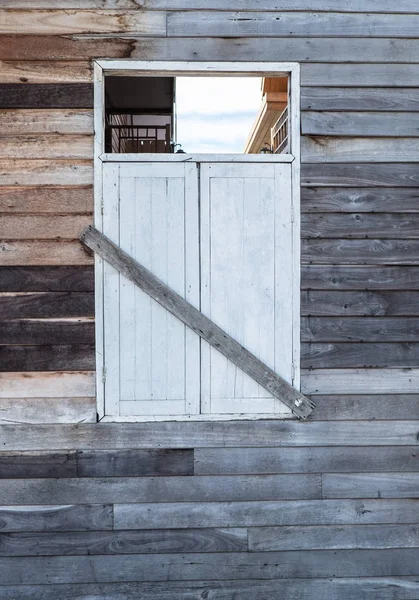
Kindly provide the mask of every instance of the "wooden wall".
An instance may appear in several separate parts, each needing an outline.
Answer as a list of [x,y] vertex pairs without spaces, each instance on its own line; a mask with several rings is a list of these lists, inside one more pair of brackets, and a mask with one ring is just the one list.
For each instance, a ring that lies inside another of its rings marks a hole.
[[[53,0],[18,0],[2,0],[0,16],[0,305],[1,316],[0,430],[0,493],[2,529],[0,599],[112,600],[147,599],[269,600],[275,598],[322,600],[419,600],[419,540],[418,535],[419,317],[419,8],[416,0],[267,0]],[[302,389],[318,402],[310,422],[117,425],[95,424],[92,258],[76,240],[81,229],[92,220],[93,145],[91,60],[96,58],[299,61],[302,67]]]

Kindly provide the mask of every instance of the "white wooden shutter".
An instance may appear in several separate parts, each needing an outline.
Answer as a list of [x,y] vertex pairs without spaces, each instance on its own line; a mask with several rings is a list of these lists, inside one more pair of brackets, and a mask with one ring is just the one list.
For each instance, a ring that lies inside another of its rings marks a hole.
[[[290,383],[292,382],[292,296],[291,164],[203,163],[201,167],[200,185],[201,201],[201,309],[203,313]],[[201,341],[201,413],[214,414],[236,414],[291,413],[288,408],[207,343]]]

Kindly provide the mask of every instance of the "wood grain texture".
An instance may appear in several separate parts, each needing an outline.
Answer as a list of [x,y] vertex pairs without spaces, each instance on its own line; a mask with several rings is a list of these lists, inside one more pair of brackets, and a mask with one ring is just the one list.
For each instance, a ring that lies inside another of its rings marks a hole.
[[10,160],[4,159],[0,161],[0,185],[11,186],[42,185],[56,185],[58,180],[62,186],[81,185],[93,185],[93,168],[92,161],[88,160],[57,160],[35,159],[31,160],[21,159]]
[[94,317],[94,294],[91,292],[61,292],[17,293],[0,293],[0,314],[2,319],[47,318]]
[[416,36],[419,26],[419,15],[358,14],[340,13],[332,12],[328,14],[308,12],[270,12],[266,10],[262,12],[223,12],[189,11],[169,12],[167,18],[167,33],[169,37],[199,36],[222,37],[244,37],[248,36],[295,37],[303,36],[318,37],[326,36],[333,37],[405,37],[410,38]]
[[367,391],[371,394],[416,394],[419,382],[419,372],[417,368],[406,369],[386,368],[374,369],[343,369],[324,369],[303,371],[301,381],[301,388],[308,394],[341,394],[345,395],[358,394],[363,394]]
[[376,550],[302,551],[288,552],[216,553],[164,554],[154,555],[90,556],[88,561],[85,557],[76,556],[60,557],[46,557],[4,558],[0,559],[0,567],[4,575],[3,585],[26,584],[109,582],[185,580],[214,579],[218,580],[247,578],[252,579],[293,578],[303,577],[308,571],[313,578],[340,577],[361,577],[388,576],[389,571],[395,576],[414,575],[418,568],[419,550],[415,548],[406,549]]
[[0,267],[0,292],[94,292],[94,274],[92,266],[82,267],[63,266],[59,267],[55,266],[33,267],[22,266],[20,267]]
[[[399,292],[389,291],[372,292],[368,291],[356,291],[352,292],[340,291],[320,291],[308,290],[301,293],[301,316],[337,317],[344,316],[384,317],[419,316],[419,293],[412,291],[403,291]],[[0,296],[0,306],[2,301]]]
[[74,215],[69,216],[49,215],[8,215],[0,215],[0,238],[5,239],[26,240],[55,239],[74,240],[78,239],[80,232],[93,218],[89,215]]
[[[359,137],[353,138],[313,136],[304,136],[301,142],[301,158],[303,163],[345,163],[349,162],[366,163],[375,163],[385,162],[390,163],[417,162],[419,158],[419,139],[412,137],[399,137],[365,138]],[[414,130],[414,125],[412,125],[412,133]]]
[[316,414],[309,418],[311,419],[326,420],[330,421],[349,420],[385,420],[389,421],[400,420],[419,420],[419,396],[416,394],[387,394],[379,395],[364,394],[360,395],[316,395]]
[[322,476],[323,494],[323,498],[419,498],[419,473],[411,473],[407,475],[399,473],[363,473],[361,474],[326,474]]
[[355,164],[303,164],[301,170],[301,182],[302,186],[316,187],[321,186],[334,187],[338,186],[349,187],[374,187],[378,186],[387,187],[406,187],[415,188],[419,186],[419,178],[417,165],[413,163],[404,163],[392,164],[390,170],[387,163],[371,164]]
[[[418,425],[416,421],[395,421],[390,429],[387,422],[344,421],[338,422],[332,428],[328,422],[301,422],[288,420],[278,421],[261,420],[257,421],[197,422],[158,422],[136,423],[101,423],[100,426],[85,424],[77,426],[67,425],[3,425],[2,434],[3,451],[91,449],[144,449],[161,448],[163,438],[167,448],[238,447],[354,446],[393,446],[415,445]],[[337,393],[364,394],[370,380],[380,382],[386,393],[391,394],[389,382],[395,386],[399,377],[399,386],[405,388],[411,386],[411,390],[401,389],[400,393],[417,393],[418,369],[404,371],[395,369],[365,370],[340,370],[304,372],[302,387],[314,394],[333,394]],[[70,385],[77,392],[74,396],[94,395],[79,392],[91,389],[94,374],[45,374],[23,374],[19,377],[13,374],[0,375],[0,394],[5,397],[25,397],[29,378],[33,397],[60,397],[57,388],[62,387],[62,395]],[[317,385],[325,380],[331,389],[340,380],[340,389],[319,391]],[[357,390],[345,391],[345,381]],[[185,480],[185,486],[189,486],[192,480]],[[45,393],[48,381],[50,394]],[[376,393],[383,393],[380,388]]]
[[111,505],[98,504],[94,505],[85,504],[58,506],[49,505],[41,506],[0,506],[0,516],[2,524],[2,532],[35,531],[71,531],[108,530],[112,529],[112,509]]
[[415,112],[372,112],[368,112],[332,112],[324,111],[320,112],[308,111],[302,113],[301,126],[303,135],[334,136],[387,137],[419,137],[419,114]]
[[360,88],[354,87],[344,88],[322,87],[303,87],[301,90],[301,110],[306,111],[380,111],[387,113],[394,111],[419,111],[419,100],[414,88],[388,88],[384,94],[380,88]]
[[74,10],[70,11],[62,10],[19,10],[7,9],[2,11],[2,17],[0,32],[8,34],[20,33],[24,31],[28,34],[38,34],[42,35],[82,33],[136,33],[136,35],[166,36],[166,16],[164,12],[139,11],[128,11],[120,12],[113,10]]
[[301,368],[306,369],[322,369],[371,368],[415,368],[419,363],[419,344],[402,342],[398,344],[382,343],[314,343],[302,344],[301,351]]
[[93,211],[93,190],[91,186],[74,186],[70,187],[60,186],[41,187],[35,186],[28,186],[26,187],[0,187],[0,213],[27,214],[42,214],[46,213],[61,214],[87,214],[91,215]]
[[[386,64],[329,64],[313,63],[313,64],[301,64],[301,82],[303,86],[356,87],[370,87],[385,88],[392,87],[396,88],[417,87],[419,84],[419,64],[390,65]],[[361,63],[365,61],[358,61]]]
[[85,109],[2,109],[0,112],[0,118],[1,136],[7,136],[41,134],[53,133],[60,134],[69,134],[88,135],[93,134],[93,111]]
[[37,373],[24,372],[20,373],[6,373],[0,374],[0,398],[27,398],[29,390],[31,398],[36,398],[83,397],[90,397],[95,395],[95,377],[94,373],[88,372],[75,372],[61,373],[47,372]]
[[47,135],[32,135],[0,138],[0,159],[29,159],[33,158],[40,159],[50,158],[55,159],[89,159],[93,158],[93,137],[90,135],[62,135],[51,134]]
[[[247,529],[230,528],[221,530],[217,529],[194,529],[172,530],[135,531],[93,532],[49,533],[12,533],[1,535],[0,556],[53,556],[84,555],[115,555],[206,552],[247,552]],[[410,526],[412,530],[409,537],[413,540],[413,532],[414,526]]]
[[[96,366],[95,357],[95,349],[94,344],[40,345],[36,345],[39,343],[35,337],[32,341],[34,345],[26,345],[0,346],[0,371],[5,373],[9,372],[62,371],[94,371]],[[25,396],[31,396],[31,392],[28,388]]]
[[301,320],[301,341],[307,342],[415,342],[419,341],[419,324],[417,318],[361,317],[347,317],[343,318],[323,317],[308,317]]
[[417,265],[419,253],[419,242],[415,240],[384,239],[342,239],[338,240],[330,239],[311,239],[302,241],[301,259],[303,263],[345,265],[343,264],[402,265]]
[[94,261],[92,256],[88,253],[78,241],[28,241],[4,241],[0,242],[0,251],[2,254],[2,264],[6,266],[31,265],[35,266],[42,265],[92,265]]
[[411,239],[419,237],[419,215],[409,213],[383,214],[362,214],[357,213],[349,214],[332,214],[303,214],[301,220],[301,237],[306,238],[364,238],[371,237],[385,239]]
[[0,321],[0,345],[7,345],[56,344],[94,344],[95,326],[93,320],[76,320],[67,319],[63,320],[43,319],[35,320],[9,319],[11,320]]
[[[96,397],[76,398],[67,397],[51,398],[29,398],[4,398],[0,399],[0,425],[15,423],[51,424],[54,423],[96,423]],[[0,478],[4,472],[4,464],[0,456]],[[31,393],[29,389],[27,392],[30,397]],[[48,469],[48,463],[44,466]]]
[[6,109],[57,108],[93,108],[93,85],[89,83],[71,83],[49,84],[29,84],[25,83],[15,84],[0,84],[0,108]]
[[386,291],[401,290],[419,290],[419,268],[414,266],[345,266],[340,265],[332,266],[310,265],[302,265],[302,289],[329,290],[382,290]]
[[[18,84],[22,83],[39,84],[82,83],[90,83],[92,80],[92,66],[90,62],[86,61],[36,61],[26,60],[24,61],[0,61],[0,68],[2,75],[2,84]],[[27,44],[23,39],[22,43]]]
[[236,474],[294,473],[367,472],[383,472],[387,471],[402,472],[414,472],[419,470],[419,449],[417,445],[402,447],[346,447],[274,448],[203,448],[195,450],[195,474],[202,475]]
[[301,191],[301,212],[319,212],[354,213],[364,212],[383,213],[402,213],[419,212],[419,191],[415,188],[349,188],[319,187],[303,187]]
[[319,499],[321,495],[319,475],[290,475],[266,475],[242,477],[238,476],[176,476],[151,478],[147,477],[122,477],[63,479],[24,479],[0,480],[0,501],[9,505],[20,504],[23,496],[29,504],[67,504],[69,500],[59,500],[72,497],[71,503],[127,503],[119,510],[126,516],[114,527],[118,529],[136,529],[136,502],[209,502],[226,501],[231,502],[269,500]]

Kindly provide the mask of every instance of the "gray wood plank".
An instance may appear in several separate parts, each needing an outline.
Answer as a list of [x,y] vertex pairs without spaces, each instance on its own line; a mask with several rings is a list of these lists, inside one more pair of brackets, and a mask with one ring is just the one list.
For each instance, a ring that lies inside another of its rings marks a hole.
[[51,557],[13,557],[0,559],[0,568],[3,574],[3,585],[27,584],[110,582],[188,580],[212,579],[216,580],[241,579],[304,578],[308,574],[312,577],[362,577],[416,575],[419,568],[419,549],[409,548],[407,549],[375,550],[306,551],[278,552],[229,553],[136,555],[114,556],[90,556],[88,560],[83,556]]
[[338,188],[314,188],[303,187],[301,191],[301,209],[303,213],[320,213],[324,212],[343,213],[414,213],[419,212],[419,191],[415,188],[350,188],[346,189]]
[[90,292],[94,292],[94,271],[92,266],[60,266],[56,267],[32,266],[17,266],[13,267],[0,267],[0,292],[47,292],[51,291]]
[[41,345],[50,344],[94,344],[95,326],[93,321],[65,320],[35,320],[9,319],[0,322],[0,339],[2,345],[18,345],[37,344]]
[[303,214],[301,218],[301,234],[303,238],[364,238],[371,237],[383,239],[419,239],[419,214],[412,213],[376,214],[369,213],[365,214],[356,212],[349,214],[335,213]]
[[314,403],[299,392],[286,381],[209,319],[170,288],[106,237],[93,227],[89,225],[80,236],[81,241],[119,271],[191,329],[263,387],[289,407],[297,416],[304,419],[313,411]]
[[331,447],[292,448],[232,448],[226,449],[204,448],[195,450],[195,473],[201,475],[238,474],[310,473],[349,472],[377,471],[412,472],[419,471],[419,451],[417,446],[393,447],[338,447]]
[[26,83],[14,84],[11,83],[7,84],[0,84],[0,108],[93,108],[93,85],[89,83],[30,84]]
[[381,88],[365,88],[347,87],[343,88],[323,87],[303,87],[301,90],[301,109],[304,111],[308,110],[315,111],[381,111],[386,113],[393,111],[419,111],[419,100],[415,88],[388,88],[384,94]]
[[209,502],[197,503],[182,502],[178,503],[129,504],[115,505],[115,528],[119,530],[130,529],[158,529],[163,522],[167,528],[226,527],[329,525],[391,524],[408,523],[419,523],[419,500],[411,499],[364,499],[360,500],[339,499],[335,500],[321,500],[258,502],[229,502],[213,503]]
[[247,528],[229,528],[227,529],[182,529],[135,531],[78,532],[42,533],[36,532],[0,534],[0,556],[47,556],[129,554],[212,552],[242,552],[248,550],[247,537]]
[[[97,423],[97,404],[96,399],[93,395],[85,397],[68,397],[64,396],[56,398],[29,397],[19,398],[0,398],[0,425],[14,423],[36,423],[40,424],[61,423]],[[47,464],[45,469],[49,470]]]
[[95,357],[94,344],[63,345],[39,345],[35,337],[31,345],[0,346],[0,372],[8,372],[63,371],[94,371],[96,367]]
[[302,135],[337,136],[353,136],[398,137],[419,137],[419,112],[327,112],[303,111],[301,118]]
[[313,419],[333,421],[342,420],[360,419],[371,420],[387,420],[389,421],[409,419],[419,419],[419,394],[388,394],[382,395],[366,394],[364,395],[316,395],[316,414],[311,417]]
[[[308,290],[301,293],[301,313],[303,317],[311,315],[324,317],[345,316],[402,317],[419,315],[419,293],[414,291],[375,291],[322,291]],[[402,318],[401,323],[406,321]]]
[[36,504],[93,503],[136,502],[171,502],[204,501],[210,502],[225,501],[235,502],[247,500],[311,499],[320,498],[320,477],[314,474],[304,475],[290,475],[261,475],[244,477],[236,476],[212,476],[139,478],[135,477],[118,478],[114,477],[102,478],[67,479],[26,479],[0,480],[0,501],[9,505],[20,504],[23,497],[27,503]]
[[359,600],[364,597],[370,600],[419,600],[419,584],[416,577],[388,577],[380,578],[293,579],[247,580],[236,581],[226,580],[219,582],[211,580],[192,582],[111,583],[32,585],[3,586],[1,591],[8,600],[78,600],[171,600],[195,600],[199,599],[212,600],[264,600],[275,598],[279,595],[288,600],[300,600],[305,597],[314,600]]
[[303,164],[301,168],[301,185],[312,187],[322,186],[365,187],[374,187],[379,186],[388,187],[419,187],[419,169],[415,163],[408,163],[392,164],[390,169],[388,164],[384,163],[368,164],[352,164]]
[[346,549],[377,549],[400,548],[417,548],[419,544],[419,527],[415,525],[380,525],[333,526],[329,527],[322,526],[300,527],[273,527],[249,528],[249,551],[255,551],[319,550]]
[[414,266],[368,266],[364,265],[346,266],[337,265],[331,266],[303,265],[301,270],[302,278],[302,289],[329,290],[383,290],[387,291],[398,290],[419,290],[419,268]]
[[[417,421],[395,421],[390,430],[387,422],[342,421],[331,428],[328,422],[300,422],[288,420],[262,420],[257,421],[199,422],[172,422],[126,423],[122,424],[114,423],[67,425],[2,425],[0,429],[2,445],[2,451],[65,450],[75,448],[101,450],[109,449],[140,448],[146,449],[161,448],[163,439],[166,447],[174,448],[231,447],[256,447],[260,446],[283,447],[305,446],[404,445],[415,445],[419,425]],[[193,480],[185,479],[185,485],[190,486]],[[168,483],[173,482],[173,478],[169,478]],[[320,394],[328,393],[316,391]],[[104,485],[110,485],[109,481]],[[33,482],[35,486],[40,484]]]
[[[399,88],[418,87],[419,83],[419,64],[390,65],[386,64],[329,64],[320,63],[304,64],[301,65],[301,82],[303,86],[356,87]],[[363,63],[365,59],[358,62]],[[369,56],[365,54],[365,58]]]
[[403,368],[416,367],[419,363],[419,344],[415,343],[326,343],[303,343],[301,349],[301,365],[302,369],[365,368]]
[[381,239],[355,239],[351,240],[345,239],[336,240],[332,239],[312,239],[308,240],[302,240],[301,259],[303,263],[328,264],[338,265],[342,264],[403,265],[417,265],[419,253],[419,241],[415,240]]
[[322,476],[323,484],[323,492],[324,498],[419,498],[419,473],[411,473],[407,474],[397,473],[361,473],[359,474],[326,474]]
[[406,163],[419,161],[419,140],[415,137],[390,137],[383,131],[384,137],[360,137],[302,136],[301,141],[301,159],[303,163],[383,163]]
[[419,323],[417,318],[413,317],[404,318],[400,317],[393,318],[385,317],[347,317],[343,318],[323,317],[306,317],[301,320],[301,338],[303,342],[419,342]]
[[345,38],[350,37],[390,37],[397,38],[402,37],[415,38],[419,29],[419,15],[342,13],[332,12],[328,14],[307,12],[290,12],[280,11],[270,12],[266,10],[262,12],[243,12],[189,11],[169,12],[167,18],[167,37],[201,36],[230,37],[270,36],[275,37],[299,37],[303,36],[318,37],[324,36]]
[[303,369],[301,375],[301,387],[306,393],[315,395],[338,394],[358,395],[366,392],[377,395],[382,394],[415,394],[419,388],[419,368],[402,368],[392,367],[390,368],[337,368]]
[[94,316],[94,294],[90,292],[42,292],[38,293],[23,293],[0,295],[0,314],[3,319],[46,318],[61,318]]
[[36,477],[48,478],[51,477],[77,477],[77,451],[59,452],[46,452],[18,452],[8,453],[0,452],[0,479]]
[[[69,505],[48,505],[40,506],[32,505],[0,506],[0,513],[1,529],[2,533],[8,532],[31,531],[71,531],[108,530],[112,529],[112,509],[110,505],[99,504],[93,505],[87,504]],[[25,496],[21,496],[21,500],[30,501]]]

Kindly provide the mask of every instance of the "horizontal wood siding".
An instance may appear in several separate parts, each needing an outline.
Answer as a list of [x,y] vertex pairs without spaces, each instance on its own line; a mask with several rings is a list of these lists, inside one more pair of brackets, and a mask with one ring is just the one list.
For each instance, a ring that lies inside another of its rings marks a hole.
[[[0,408],[0,597],[16,600],[193,600],[265,600],[280,597],[289,600],[419,600],[419,549],[418,435],[419,427],[419,120],[419,9],[417,0],[355,0],[349,4],[334,0],[235,0],[2,0],[0,12]],[[92,58],[155,60],[280,61],[301,62],[302,156],[301,189],[302,223],[302,388],[317,404],[307,423],[275,421],[96,424],[93,256],[81,246],[77,236],[93,218],[93,103]]]

